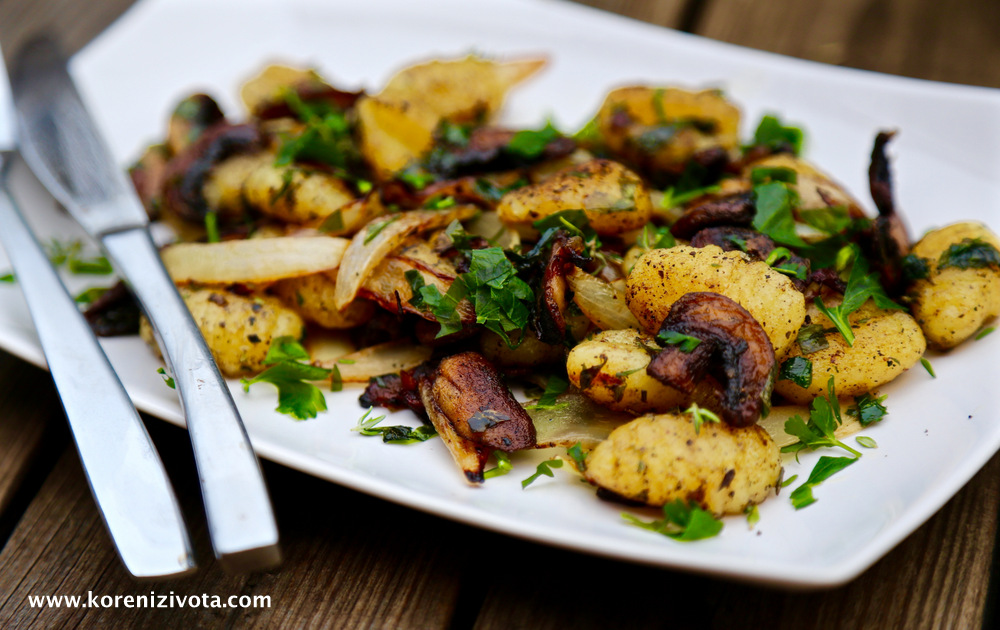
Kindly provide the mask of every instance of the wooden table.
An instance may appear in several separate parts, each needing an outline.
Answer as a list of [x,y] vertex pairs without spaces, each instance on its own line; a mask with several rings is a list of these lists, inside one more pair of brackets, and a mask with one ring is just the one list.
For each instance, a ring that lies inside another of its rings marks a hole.
[[[185,581],[139,585],[123,571],[105,534],[70,442],[56,394],[46,373],[0,351],[0,627],[215,627],[596,628],[663,626],[800,628],[805,627],[997,627],[994,553],[1000,497],[1000,456],[996,457],[934,517],[855,582],[826,592],[790,593],[600,559],[515,540],[393,505],[270,463],[264,464],[282,529],[287,560],[278,571],[230,577],[211,562],[189,446],[183,431],[151,418],[147,423],[181,496],[202,562],[199,574]],[[708,37],[818,61],[930,79],[1000,87],[1000,5],[986,0],[669,0],[584,0],[586,4]],[[270,609],[39,609],[28,606],[28,595],[67,594],[135,595],[148,589],[160,593],[271,596]],[[77,42],[92,36],[86,26],[102,13],[120,11],[130,0],[96,2],[0,0],[0,18],[27,24],[53,15]]]

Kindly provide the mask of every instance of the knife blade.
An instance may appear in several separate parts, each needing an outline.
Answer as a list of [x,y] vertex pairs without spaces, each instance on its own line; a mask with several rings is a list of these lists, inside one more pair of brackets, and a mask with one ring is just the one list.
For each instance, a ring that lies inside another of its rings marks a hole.
[[234,401],[195,322],[162,265],[148,228],[148,219],[134,190],[110,155],[68,72],[67,61],[54,41],[43,36],[32,39],[15,51],[5,51],[22,156],[43,184],[93,238],[98,240],[137,298],[150,321],[177,386],[197,464],[210,536],[216,556],[227,571],[242,571],[266,568],[280,563],[278,531],[263,476]]

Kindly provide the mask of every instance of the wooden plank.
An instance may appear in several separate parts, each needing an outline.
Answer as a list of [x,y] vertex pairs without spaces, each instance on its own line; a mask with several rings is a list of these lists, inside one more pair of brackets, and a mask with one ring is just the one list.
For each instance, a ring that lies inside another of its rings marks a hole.
[[719,40],[817,61],[919,78],[1000,87],[1000,39],[997,35],[997,26],[1000,22],[1000,3],[975,0],[955,0],[948,2],[933,0],[812,0],[806,3],[799,0],[711,0],[703,3],[704,8],[695,24],[694,32]]
[[[458,604],[459,584],[466,560],[465,550],[477,532],[469,528],[431,517],[268,463],[264,466],[276,507],[286,560],[275,572],[236,576],[226,575],[211,558],[185,432],[154,420],[148,423],[161,452],[169,453],[168,468],[184,507],[202,569],[188,580],[139,585],[123,570],[104,531],[74,451],[68,450],[36,497],[0,557],[0,627],[75,627],[199,627],[219,625],[254,628],[286,627],[339,627],[447,628]],[[246,609],[179,608],[165,609],[75,609],[31,608],[28,595],[87,595],[88,591],[101,596],[156,594],[238,596],[270,596],[270,608]]]
[[16,519],[17,515],[5,513],[12,507],[15,497],[39,460],[46,446],[53,446],[60,450],[66,441],[66,433],[61,426],[54,426],[62,414],[54,388],[47,373],[7,353],[0,351],[0,419],[0,524],[0,545],[5,537],[5,525]]
[[682,28],[686,10],[690,4],[685,0],[662,0],[658,1],[640,0],[572,0],[577,3],[620,14],[625,16],[663,26],[674,28]]

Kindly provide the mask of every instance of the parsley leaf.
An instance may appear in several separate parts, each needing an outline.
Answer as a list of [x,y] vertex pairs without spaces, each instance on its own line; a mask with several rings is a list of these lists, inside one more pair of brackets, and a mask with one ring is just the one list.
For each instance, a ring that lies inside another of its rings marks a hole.
[[815,502],[812,492],[812,488],[820,484],[831,476],[857,461],[860,454],[859,452],[857,457],[834,457],[822,456],[810,474],[806,482],[791,492],[790,497],[793,506],[796,510],[801,509]]
[[561,468],[563,464],[563,460],[559,459],[553,459],[540,462],[538,465],[535,473],[521,482],[522,488],[523,489],[527,487],[541,476],[544,475],[550,477],[554,477],[554,473],[552,469]]
[[759,522],[760,518],[758,505],[752,504],[748,505],[745,511],[747,518],[748,528],[753,529]]
[[930,273],[929,259],[919,257],[914,254],[908,254],[901,259],[901,269],[903,277],[907,284],[911,283],[917,280],[928,278]]
[[577,468],[580,472],[584,472],[586,469],[586,460],[587,454],[583,452],[581,443],[577,442],[572,446],[567,449],[567,454],[575,463]]
[[79,304],[89,305],[93,303],[108,291],[108,289],[104,287],[91,287],[81,292],[74,297],[74,301]]
[[284,91],[283,96],[286,102],[298,118],[305,124],[305,128],[296,135],[285,135],[278,150],[275,166],[286,166],[294,162],[317,162],[341,169],[353,169],[364,163],[353,138],[352,126],[343,112],[325,102],[304,102],[295,91],[290,89]]
[[796,340],[803,354],[810,354],[828,348],[829,344],[826,338],[826,330],[821,324],[812,324],[804,326],[798,331]]
[[359,421],[356,427],[352,429],[366,436],[381,436],[384,443],[405,445],[426,441],[438,435],[436,430],[433,426],[423,425],[415,428],[401,425],[384,427],[377,425],[387,416],[383,415],[373,418],[369,417],[374,408],[369,407]]
[[965,238],[960,243],[950,245],[946,251],[941,254],[938,263],[938,270],[950,267],[962,269],[974,268],[976,269],[989,267],[995,269],[1000,268],[1000,252],[993,246],[980,239],[973,239]]
[[936,378],[936,375],[930,361],[924,357],[920,357],[920,363],[932,378]]
[[15,275],[11,272],[6,272],[0,276],[0,282],[7,283],[12,283],[16,282]]
[[719,185],[712,185],[708,186],[685,189],[677,187],[672,187],[665,190],[661,199],[660,204],[662,208],[669,209],[681,206],[704,195],[718,192],[722,189]]
[[883,403],[886,399],[885,395],[878,397],[874,396],[870,393],[866,393],[861,396],[854,397],[855,405],[848,408],[847,413],[857,418],[862,426],[867,427],[882,420],[888,413],[886,408]]
[[218,226],[218,217],[217,213],[213,211],[210,211],[205,214],[204,223],[206,234],[206,241],[209,243],[217,243],[221,241]]
[[776,242],[784,245],[799,246],[807,245],[796,233],[793,209],[798,202],[797,194],[785,183],[777,180],[754,186],[753,191],[756,209],[756,213],[753,222],[753,227],[771,238]]
[[796,415],[785,422],[784,429],[786,433],[798,438],[798,442],[784,446],[780,451],[796,453],[806,448],[814,449],[824,447],[841,447],[856,456],[860,456],[859,452],[845,444],[835,437],[835,431],[842,423],[839,401],[836,394],[833,376],[828,380],[828,393],[826,397],[818,396],[811,402],[809,421],[805,422],[800,416]]
[[494,450],[493,455],[496,462],[496,467],[488,470],[484,471],[483,476],[486,479],[506,475],[513,469],[508,455],[504,452],[499,450]]
[[166,372],[165,368],[161,367],[157,369],[157,373],[161,375],[166,386],[172,389],[176,389],[176,385],[174,379],[170,376]]
[[663,506],[664,519],[649,522],[643,521],[630,514],[622,513],[623,518],[631,524],[641,528],[656,532],[679,541],[692,541],[714,537],[720,533],[723,528],[723,523],[715,518],[708,512],[703,510],[694,503],[687,503],[678,499]]
[[869,273],[867,263],[861,254],[859,247],[855,244],[851,244],[850,249],[853,253],[853,264],[842,301],[839,305],[832,307],[827,307],[821,298],[817,296],[814,301],[817,308],[827,316],[842,335],[849,346],[853,346],[854,336],[848,319],[849,315],[860,308],[868,299],[872,299],[878,308],[902,310],[901,306],[889,298],[881,284],[877,272]]
[[278,390],[278,404],[276,411],[287,414],[298,420],[303,420],[316,417],[317,413],[327,409],[326,402],[322,390],[311,382],[323,380],[330,377],[332,370],[299,362],[310,359],[308,353],[293,337],[283,336],[275,339],[272,343],[263,364],[272,366],[251,379],[241,378],[244,391],[248,392],[251,385],[263,382],[272,383]]
[[648,250],[674,247],[676,243],[675,239],[671,233],[669,227],[665,226],[658,227],[651,223],[647,223],[642,229],[636,242],[637,246],[644,250]]
[[810,360],[800,356],[796,356],[783,362],[780,367],[779,374],[779,380],[788,380],[801,387],[806,388],[810,386],[812,381],[812,363]]
[[858,444],[865,448],[873,449],[878,448],[877,442],[872,438],[868,436],[859,436],[855,438],[855,439]]
[[701,344],[702,340],[698,338],[669,330],[661,331],[657,334],[657,339],[667,345],[677,345],[681,351],[685,353],[691,353],[697,346]]
[[761,120],[755,132],[753,146],[764,146],[774,149],[789,147],[795,155],[800,154],[804,138],[804,132],[800,128],[784,125],[777,117],[770,115],[764,115]]
[[526,159],[534,159],[540,157],[548,144],[562,135],[553,125],[550,119],[540,131],[524,130],[516,132],[504,149],[508,152]]
[[532,405],[526,405],[524,409],[540,410],[561,408],[566,406],[566,403],[559,403],[557,398],[569,388],[569,381],[565,378],[559,375],[552,375],[546,382],[544,393],[540,397],[538,401]]
[[692,403],[690,407],[683,412],[686,413],[690,413],[692,417],[695,433],[699,435],[701,426],[705,423],[717,423],[721,422],[720,417],[710,410],[699,407],[696,403]]
[[974,340],[980,340],[995,331],[995,327],[989,327],[985,328],[975,336]]

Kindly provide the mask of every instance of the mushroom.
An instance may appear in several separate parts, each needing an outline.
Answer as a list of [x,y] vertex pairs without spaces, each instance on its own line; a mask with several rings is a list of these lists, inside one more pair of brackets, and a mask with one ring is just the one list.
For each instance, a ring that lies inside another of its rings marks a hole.
[[510,130],[492,127],[478,127],[471,131],[467,141],[462,144],[439,142],[440,149],[436,148],[425,158],[425,166],[429,171],[447,177],[477,173],[503,171],[526,166],[537,162],[552,160],[569,155],[576,149],[576,142],[571,138],[559,136],[547,141],[537,154],[529,156],[522,152],[512,151],[508,148],[518,132]]
[[433,392],[435,401],[459,435],[476,443],[498,450],[509,452],[535,447],[535,429],[531,419],[501,379],[499,373],[480,353],[466,352],[445,358],[439,363],[437,376],[433,383]]
[[178,154],[198,139],[207,129],[224,120],[224,115],[216,101],[206,94],[195,94],[183,100],[177,105],[172,114],[168,123],[167,144],[172,154]]
[[689,240],[699,231],[709,227],[722,226],[750,226],[757,211],[751,193],[744,192],[712,200],[698,205],[686,211],[671,227],[671,233],[677,238]]
[[170,161],[164,179],[163,202],[166,209],[187,220],[201,222],[210,209],[204,197],[203,187],[211,169],[225,159],[238,154],[255,152],[261,148],[261,137],[257,127],[248,124],[232,125],[222,122],[205,131],[196,142],[188,146]]
[[870,245],[870,257],[873,264],[880,272],[882,283],[891,294],[899,294],[903,289],[902,258],[910,251],[910,239],[901,217],[896,211],[893,198],[891,174],[888,157],[885,152],[886,145],[894,137],[894,132],[879,132],[876,137],[871,157],[869,172],[870,191],[879,213],[874,223]]
[[705,406],[717,412],[726,423],[737,428],[753,425],[768,407],[774,380],[775,356],[771,342],[759,323],[738,303],[722,295],[709,292],[687,293],[675,302],[660,328],[659,337],[672,332],[699,340],[695,347],[685,344],[669,345],[650,361],[647,373],[666,385],[691,395]]
[[564,344],[566,337],[566,323],[565,312],[567,304],[566,294],[567,288],[566,276],[574,266],[582,266],[586,260],[582,255],[584,247],[580,236],[568,237],[561,231],[555,238],[543,276],[538,296],[538,301],[533,323],[539,341],[555,345]]

